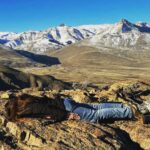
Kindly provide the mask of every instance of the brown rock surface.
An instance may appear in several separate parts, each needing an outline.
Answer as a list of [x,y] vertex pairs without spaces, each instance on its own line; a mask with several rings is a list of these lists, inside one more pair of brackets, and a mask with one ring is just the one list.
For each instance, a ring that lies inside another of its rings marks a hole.
[[[111,150],[115,149],[120,150],[143,150],[141,149],[150,150],[150,125],[144,125],[139,121],[117,121],[113,123],[108,123],[94,124],[86,122],[80,121],[64,121],[59,123],[51,124],[47,124],[41,119],[25,119],[21,122],[8,122],[2,114],[0,116],[0,149],[12,149],[35,150],[69,150],[84,149],[91,150],[95,149],[100,150]],[[126,82],[116,83],[106,88],[99,90],[93,90],[92,92],[87,90],[65,90],[58,93],[55,91],[39,91],[31,89],[21,90],[14,93],[14,94],[19,95],[23,93],[29,93],[35,95],[41,96],[44,94],[52,98],[56,94],[62,94],[71,97],[75,100],[79,102],[93,102],[93,99],[97,98],[98,101],[106,100],[107,99],[115,101],[121,101],[125,103],[136,103],[147,100],[150,100],[150,81],[135,81],[133,82]],[[0,112],[3,112],[5,103],[8,101],[6,100],[0,100]],[[4,94],[3,92],[0,94]]]

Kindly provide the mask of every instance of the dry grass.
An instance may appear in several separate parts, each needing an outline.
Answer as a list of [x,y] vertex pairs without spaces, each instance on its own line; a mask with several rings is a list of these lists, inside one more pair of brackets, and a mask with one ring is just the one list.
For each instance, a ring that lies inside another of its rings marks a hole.
[[25,69],[24,71],[30,72],[38,74],[43,74],[54,75],[56,78],[61,79],[67,81],[86,83],[105,84],[113,83],[113,82],[125,80],[150,79],[150,62],[149,57],[150,59],[150,55],[149,51],[145,52],[137,50],[138,51],[127,50],[109,49],[106,51],[103,50],[90,47],[73,45],[72,46],[66,47],[61,50],[51,52],[49,55],[56,57],[58,57],[60,61],[63,64],[59,65],[50,67],[40,68],[35,68]]

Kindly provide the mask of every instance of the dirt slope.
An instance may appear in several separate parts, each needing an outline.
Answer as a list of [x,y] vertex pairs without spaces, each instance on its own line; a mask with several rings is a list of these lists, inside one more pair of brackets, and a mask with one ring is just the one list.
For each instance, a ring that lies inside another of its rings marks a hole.
[[18,70],[14,69],[11,68],[6,66],[0,65],[0,90],[18,89],[28,88],[30,87],[44,89],[42,88],[55,89],[57,90],[62,89],[69,88],[70,86],[69,84],[62,81],[58,80],[51,76],[46,75],[40,76],[31,74],[27,74]]
[[59,60],[56,58],[44,55],[36,54],[29,52],[21,50],[15,50],[7,48],[1,47],[0,45],[0,65],[5,65],[18,68],[19,67],[32,67],[30,66],[34,67],[36,66],[40,67],[45,66],[50,66],[56,64],[60,64]]

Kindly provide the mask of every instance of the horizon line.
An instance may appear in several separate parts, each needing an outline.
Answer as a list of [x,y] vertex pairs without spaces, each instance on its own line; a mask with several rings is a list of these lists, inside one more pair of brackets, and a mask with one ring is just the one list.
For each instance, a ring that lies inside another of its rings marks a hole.
[[99,23],[91,24],[93,23],[83,24],[73,25],[69,25],[65,23],[61,23],[58,25],[52,25],[51,27],[51,25],[48,27],[44,29],[36,29],[38,30],[34,29],[27,29],[20,31],[2,31],[0,28],[0,33],[4,33],[7,32],[5,33],[9,32],[10,34],[10,32],[15,33],[30,32],[31,31],[38,32],[46,30],[51,28],[55,28],[61,26],[63,24],[65,26],[72,27],[76,27],[90,25],[96,26],[97,25],[111,25],[121,22],[121,20],[127,20],[129,22],[134,24],[139,23],[149,23],[149,20],[148,22],[144,21],[137,21],[133,22],[128,20],[130,19],[121,18],[119,21],[110,23]]

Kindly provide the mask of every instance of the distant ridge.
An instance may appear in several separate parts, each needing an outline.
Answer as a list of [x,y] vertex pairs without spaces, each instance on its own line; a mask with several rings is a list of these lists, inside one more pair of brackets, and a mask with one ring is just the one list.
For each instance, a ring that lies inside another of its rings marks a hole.
[[[113,24],[91,25],[84,25],[76,27],[68,26],[64,24],[62,24],[56,27],[50,28],[46,30],[40,31],[31,31],[19,33],[9,32],[0,32],[0,44],[7,46],[14,49],[31,51],[37,53],[43,53],[47,52],[51,50],[58,49],[65,47],[65,46],[89,39],[95,43],[101,44],[105,46],[110,46],[115,47],[113,46],[130,47],[139,46],[143,48],[144,47],[145,49],[145,46],[149,48],[150,42],[150,24],[148,23],[132,23],[129,21],[125,19],[121,19],[118,23]],[[91,41],[90,44],[92,43]]]
[[31,52],[20,50],[13,50],[7,47],[1,46],[0,44],[0,65],[4,65],[12,67],[36,67],[49,66],[53,65],[60,64],[60,62],[58,58],[53,57],[39,54],[35,54]]

